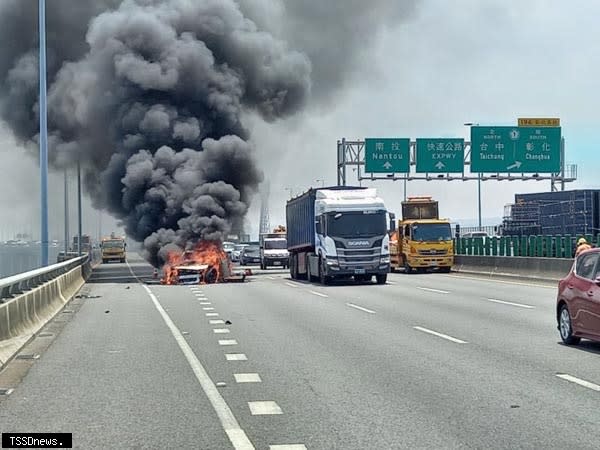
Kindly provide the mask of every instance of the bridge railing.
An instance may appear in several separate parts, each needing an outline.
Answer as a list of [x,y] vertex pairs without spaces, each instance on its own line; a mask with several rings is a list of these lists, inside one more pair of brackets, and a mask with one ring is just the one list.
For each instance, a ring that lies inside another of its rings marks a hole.
[[49,266],[1,279],[0,280],[0,304],[5,302],[14,297],[41,285],[66,273],[78,266],[84,266],[84,273],[90,272],[89,256],[86,254],[82,256]]
[[[583,236],[563,235],[535,235],[531,236],[515,236],[459,238],[454,239],[455,255],[492,256],[511,256],[557,258],[573,258],[576,247],[576,240]],[[594,246],[600,246],[600,234],[595,238],[591,235],[584,236],[588,242]]]

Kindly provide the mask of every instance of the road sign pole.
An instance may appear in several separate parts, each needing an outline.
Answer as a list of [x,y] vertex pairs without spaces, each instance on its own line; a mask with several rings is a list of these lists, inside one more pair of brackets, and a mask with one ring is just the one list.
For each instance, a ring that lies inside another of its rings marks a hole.
[[482,225],[481,203],[481,173],[479,173],[478,176],[478,223],[479,231],[481,231]]
[[564,137],[561,137],[560,149],[561,169],[561,191],[564,191],[565,187],[565,142]]

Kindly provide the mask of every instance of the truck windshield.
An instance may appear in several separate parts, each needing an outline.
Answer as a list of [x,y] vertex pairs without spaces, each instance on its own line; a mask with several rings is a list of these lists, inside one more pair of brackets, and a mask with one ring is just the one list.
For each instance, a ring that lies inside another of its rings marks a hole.
[[102,245],[104,249],[105,248],[123,248],[124,246],[124,241],[116,240],[109,240],[107,241],[103,241]]
[[386,216],[384,212],[379,212],[371,214],[366,214],[362,212],[348,212],[346,213],[337,213],[328,215],[327,220],[327,233],[329,236],[342,237],[367,237],[386,234]]
[[275,240],[265,240],[264,243],[264,247],[266,250],[277,249],[287,249],[287,240],[285,239],[277,239]]
[[450,224],[438,224],[433,223],[429,224],[423,224],[413,225],[412,230],[413,236],[413,240],[420,241],[443,241],[452,240],[452,237]]

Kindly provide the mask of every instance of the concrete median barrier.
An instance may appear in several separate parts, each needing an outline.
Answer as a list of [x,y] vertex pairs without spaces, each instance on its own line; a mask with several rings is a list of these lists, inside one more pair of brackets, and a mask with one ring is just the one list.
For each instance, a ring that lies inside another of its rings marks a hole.
[[0,305],[0,369],[15,354],[50,320],[58,313],[79,290],[84,284],[89,272],[88,263],[76,267],[65,273],[32,289],[22,293]]
[[543,281],[552,282],[556,282],[567,275],[570,270],[574,259],[562,258],[513,257],[499,256],[478,256],[456,255],[453,272],[474,274],[501,277],[507,277]]

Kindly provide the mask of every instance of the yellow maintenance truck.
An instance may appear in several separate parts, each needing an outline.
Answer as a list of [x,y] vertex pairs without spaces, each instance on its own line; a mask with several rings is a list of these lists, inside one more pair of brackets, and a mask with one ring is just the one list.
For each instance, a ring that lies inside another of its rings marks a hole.
[[450,272],[454,259],[454,252],[450,221],[446,219],[439,219],[438,202],[429,196],[413,196],[402,202],[402,219],[392,226],[390,233],[390,262],[392,272],[402,267],[406,273],[411,273],[413,269],[421,272],[435,268],[442,272]]
[[122,263],[126,262],[126,245],[125,238],[116,236],[112,233],[111,236],[106,238],[103,238],[100,245],[101,253],[102,263],[106,263],[112,260],[117,260]]

